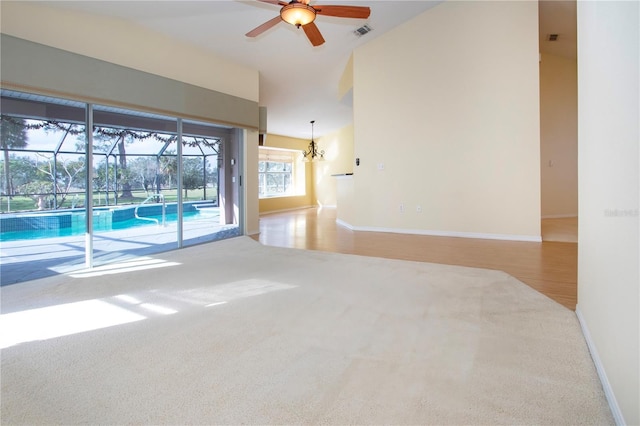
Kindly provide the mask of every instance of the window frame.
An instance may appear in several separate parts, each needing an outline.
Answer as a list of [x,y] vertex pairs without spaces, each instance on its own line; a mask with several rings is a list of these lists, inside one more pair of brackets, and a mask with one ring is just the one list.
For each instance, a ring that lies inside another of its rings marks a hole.
[[[306,195],[306,184],[305,169],[299,157],[300,152],[297,150],[269,147],[259,147],[258,170],[258,193],[259,199],[266,199],[301,196]],[[268,191],[269,187],[267,180],[268,175],[276,176],[283,179],[282,185],[285,190],[281,192],[272,192]],[[284,166],[282,171],[276,170],[267,170],[266,163],[290,165],[289,170]],[[288,175],[289,181],[287,185],[286,179]]]

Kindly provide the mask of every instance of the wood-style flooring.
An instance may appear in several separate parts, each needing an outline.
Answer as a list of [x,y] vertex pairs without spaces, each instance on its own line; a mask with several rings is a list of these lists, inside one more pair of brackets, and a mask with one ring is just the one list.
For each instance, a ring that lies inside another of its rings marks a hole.
[[252,237],[265,245],[325,251],[388,258],[502,270],[571,310],[575,310],[577,295],[577,244],[569,242],[545,241],[540,243],[444,237],[389,233],[353,231],[336,223],[336,208],[309,208],[300,210],[260,215],[260,233]]
[[578,217],[569,217],[567,218],[556,218],[542,219],[541,224],[542,240],[547,241],[569,242],[578,243]]

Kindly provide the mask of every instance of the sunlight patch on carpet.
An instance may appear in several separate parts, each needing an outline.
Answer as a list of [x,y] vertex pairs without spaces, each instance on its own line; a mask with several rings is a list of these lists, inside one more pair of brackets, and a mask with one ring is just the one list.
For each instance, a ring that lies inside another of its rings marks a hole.
[[225,301],[230,301],[235,299],[249,297],[269,293],[275,291],[290,289],[297,286],[260,279],[246,279],[248,280],[243,280],[215,286],[207,289],[212,296],[223,299]]
[[172,315],[195,306],[210,307],[226,304],[230,301],[293,288],[297,286],[260,279],[248,279],[229,283],[180,291],[152,290],[128,294],[121,294],[103,299],[95,299],[21,311],[0,315],[0,329],[2,333],[0,340],[0,348],[6,348],[22,343],[48,339],[125,324],[146,319],[153,316],[164,315]]
[[85,301],[63,304],[0,315],[0,327],[2,331],[0,339],[0,348],[5,348],[26,342],[49,339],[133,322],[142,320],[146,317],[101,300],[94,299]]
[[171,291],[151,290],[154,294],[180,302],[209,307],[219,305],[233,300],[260,295],[272,292],[295,288],[297,286],[278,282],[261,279],[246,279],[218,285],[201,287],[179,291]]

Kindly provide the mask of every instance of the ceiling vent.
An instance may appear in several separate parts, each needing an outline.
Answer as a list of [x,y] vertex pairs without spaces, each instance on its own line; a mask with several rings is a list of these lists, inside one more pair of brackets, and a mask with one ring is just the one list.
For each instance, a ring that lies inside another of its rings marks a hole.
[[559,35],[557,34],[549,34],[547,38],[548,41],[557,41]]
[[372,31],[372,28],[367,24],[366,24],[361,27],[355,30],[354,33],[356,36],[360,37]]

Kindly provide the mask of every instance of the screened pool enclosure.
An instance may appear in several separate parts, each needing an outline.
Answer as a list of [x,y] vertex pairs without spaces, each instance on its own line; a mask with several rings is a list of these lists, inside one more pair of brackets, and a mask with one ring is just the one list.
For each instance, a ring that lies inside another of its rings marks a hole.
[[36,251],[49,272],[63,265],[67,269],[90,266],[206,241],[211,241],[241,234],[239,191],[241,147],[244,136],[243,130],[209,123],[166,116],[154,113],[80,102],[7,90],[1,90],[1,118],[2,158],[0,164],[0,237],[2,244],[2,284],[10,284],[6,274],[12,270],[19,271],[26,258],[32,261]]

